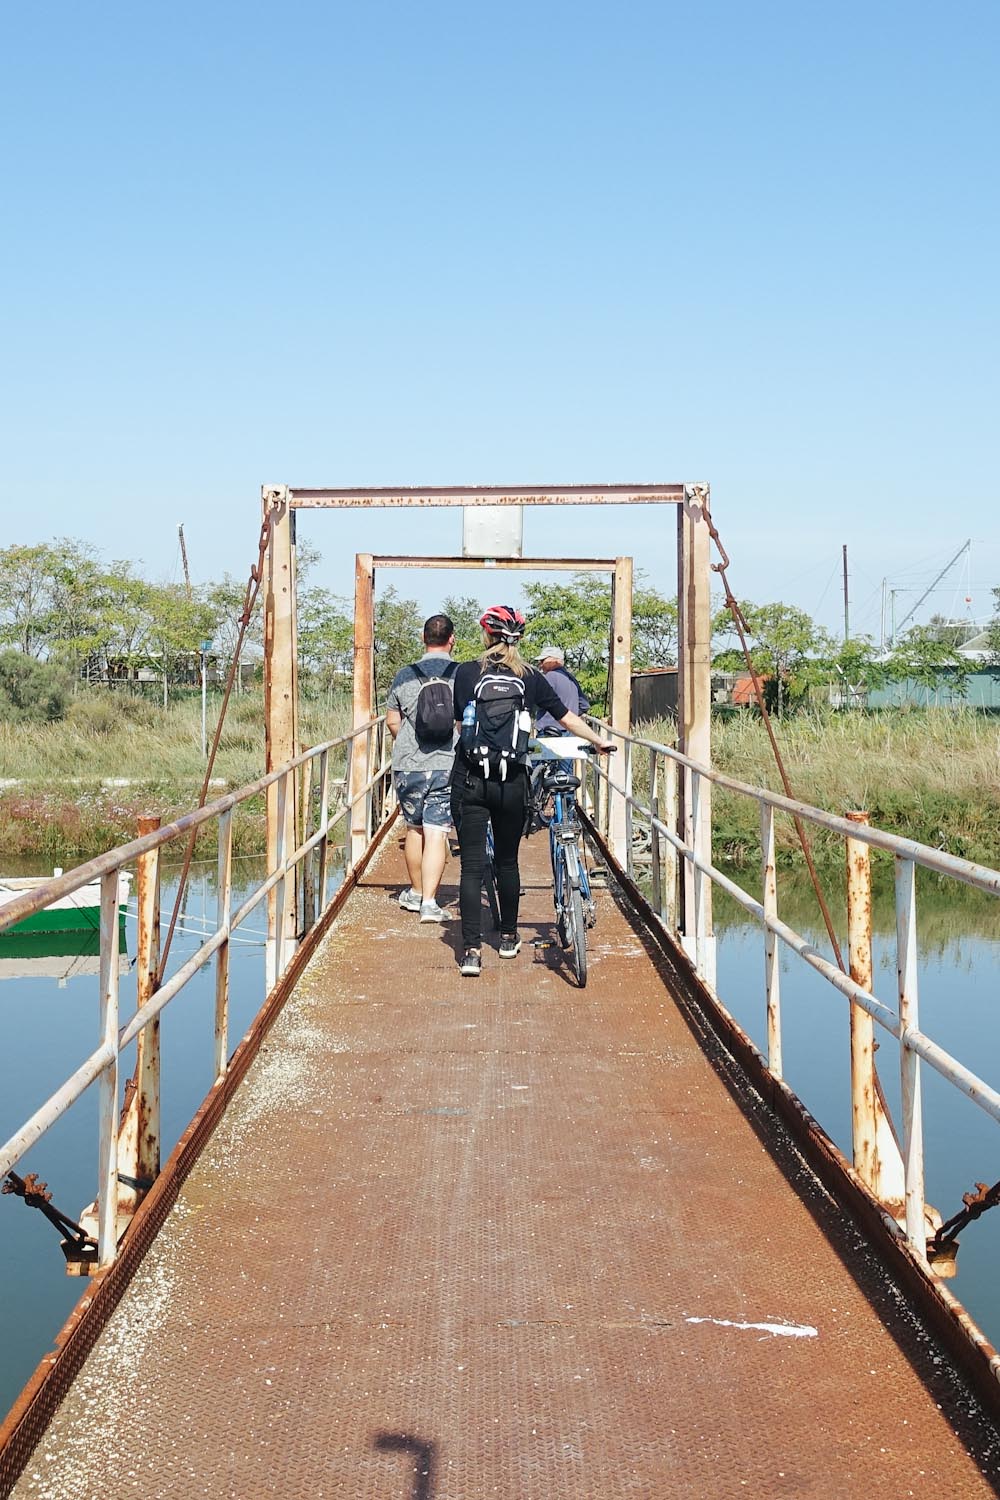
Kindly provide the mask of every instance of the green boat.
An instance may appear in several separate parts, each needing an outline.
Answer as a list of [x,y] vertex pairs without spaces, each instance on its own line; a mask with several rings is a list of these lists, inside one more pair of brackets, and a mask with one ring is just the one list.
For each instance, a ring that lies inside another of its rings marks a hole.
[[[100,932],[100,881],[93,881],[67,896],[61,897],[39,912],[9,927],[0,929],[5,934],[50,933],[67,931]],[[50,877],[0,877],[0,925],[3,921],[4,907],[14,900],[46,884],[64,872],[57,870]],[[120,921],[124,919],[132,877],[128,871],[118,871],[118,893]]]

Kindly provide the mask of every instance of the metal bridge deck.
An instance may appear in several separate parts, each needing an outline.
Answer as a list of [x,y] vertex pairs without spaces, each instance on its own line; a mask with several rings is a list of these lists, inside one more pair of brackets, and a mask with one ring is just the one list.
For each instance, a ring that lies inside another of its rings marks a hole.
[[996,1435],[853,1229],[725,1058],[671,1000],[669,966],[633,929],[611,893],[602,893],[587,991],[572,988],[557,949],[531,945],[552,936],[541,839],[526,846],[522,955],[503,965],[488,947],[481,980],[461,980],[454,965],[458,929],[423,926],[395,906],[403,869],[394,836],[325,939],[181,1193],[179,1200],[14,1490],[18,1497],[216,1496],[514,1498],[972,1495],[995,1494]]

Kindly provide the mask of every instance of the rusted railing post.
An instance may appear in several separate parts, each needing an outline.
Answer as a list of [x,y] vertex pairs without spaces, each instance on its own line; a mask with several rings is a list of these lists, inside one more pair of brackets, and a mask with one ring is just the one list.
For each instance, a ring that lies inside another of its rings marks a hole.
[[[229,1000],[230,978],[230,943],[228,935],[216,953],[215,1027],[214,1042],[214,1077],[218,1079],[224,1077],[228,1064]],[[231,916],[232,878],[232,811],[228,810],[220,815],[218,830],[217,896],[217,927],[228,932]]]
[[903,1125],[903,1157],[905,1181],[905,1227],[907,1239],[913,1252],[922,1259],[926,1259],[926,1244],[920,1060],[907,1044],[907,1031],[919,1028],[915,872],[913,860],[895,855],[898,1002],[901,1028],[900,1043],[900,1066]]
[[[160,1171],[160,1022],[158,1016],[138,1033],[135,1073],[127,1083],[118,1140],[119,1213],[132,1214]],[[137,922],[136,1001],[138,1010],[153,997],[160,954],[160,850],[153,850],[137,858]],[[160,829],[160,817],[146,816],[138,818],[137,831],[140,838]]]
[[[862,1007],[853,1002],[850,1006],[851,1082],[853,1164],[863,1181],[877,1197],[883,1197],[878,1168],[877,1107],[874,1067],[874,1020]],[[873,985],[870,847],[863,841],[847,838],[846,843],[848,940],[850,975],[855,982],[870,993]],[[870,819],[865,812],[853,811],[846,814],[848,821],[867,826]]]
[[659,919],[663,921],[663,896],[661,866],[661,836],[653,820],[660,819],[659,776],[659,758],[655,751],[650,751],[650,805],[652,817],[650,828],[651,848],[651,865],[650,869],[652,901],[654,910]]
[[[665,894],[664,917],[667,927],[675,933],[678,925],[678,858],[676,848],[666,839],[662,848],[663,880]],[[664,824],[676,835],[679,831],[678,763],[668,757],[665,764]]]
[[[294,772],[286,772],[279,777],[277,784],[277,833],[275,853],[275,870],[284,870],[288,854],[286,841],[287,829],[286,809],[288,805],[289,781]],[[275,887],[276,932],[274,981],[280,980],[285,964],[285,917],[287,905],[287,872],[284,872]]]
[[118,1235],[118,1060],[117,1047],[119,1016],[119,918],[118,905],[119,877],[117,867],[101,877],[100,934],[100,1015],[99,1020],[101,1045],[114,1047],[114,1055],[100,1074],[98,1106],[99,1128],[97,1209],[98,1213],[98,1267],[108,1266],[115,1259]]
[[[302,876],[302,936],[309,932],[316,920],[316,900],[315,851],[312,851],[301,860]],[[312,776],[313,762],[311,758],[302,765],[302,829],[301,844],[305,844],[312,834]]]
[[762,903],[765,917],[764,936],[764,959],[766,1000],[767,1056],[769,1071],[777,1078],[782,1078],[782,1037],[780,1003],[780,968],[776,934],[765,924],[767,919],[777,919],[777,888],[774,827],[774,811],[770,804],[762,801],[760,805],[762,868]]
[[329,773],[329,752],[325,750],[320,755],[319,786],[319,831],[321,836],[318,848],[318,866],[317,881],[319,910],[320,916],[325,911],[328,901],[327,887],[328,883],[329,807],[330,782]]

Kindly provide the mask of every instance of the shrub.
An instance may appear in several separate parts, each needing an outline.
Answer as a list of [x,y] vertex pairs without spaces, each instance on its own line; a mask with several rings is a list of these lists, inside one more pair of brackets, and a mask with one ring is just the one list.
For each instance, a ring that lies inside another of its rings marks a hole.
[[17,650],[7,650],[0,654],[0,719],[10,722],[51,722],[64,718],[70,690],[70,680],[66,669],[56,663],[39,661]]

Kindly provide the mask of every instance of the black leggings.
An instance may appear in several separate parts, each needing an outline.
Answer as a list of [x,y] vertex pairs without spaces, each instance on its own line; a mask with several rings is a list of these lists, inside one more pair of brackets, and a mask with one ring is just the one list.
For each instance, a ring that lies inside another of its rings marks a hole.
[[463,944],[467,947],[479,947],[481,943],[482,890],[486,856],[486,822],[493,823],[494,857],[502,933],[514,933],[517,925],[520,886],[518,848],[524,829],[529,780],[522,768],[516,768],[504,782],[459,770],[452,791],[453,820],[457,829],[461,855],[460,905]]

